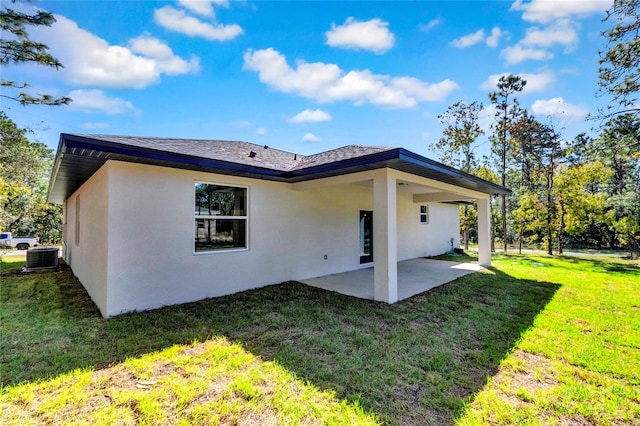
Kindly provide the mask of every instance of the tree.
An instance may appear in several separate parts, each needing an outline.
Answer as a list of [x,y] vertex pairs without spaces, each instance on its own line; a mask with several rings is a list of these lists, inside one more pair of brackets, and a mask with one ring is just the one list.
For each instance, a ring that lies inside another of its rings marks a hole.
[[475,101],[468,105],[462,101],[458,101],[452,105],[442,114],[437,117],[441,123],[446,125],[442,137],[434,147],[440,154],[440,161],[466,172],[470,174],[476,166],[475,154],[474,151],[477,138],[484,133],[478,124],[478,116],[483,107],[483,104]]
[[640,0],[614,0],[613,4],[607,13],[605,20],[613,23],[612,28],[602,33],[608,40],[608,47],[606,51],[600,52],[599,85],[601,94],[607,94],[612,96],[612,100],[605,111],[601,111],[601,118],[607,118],[624,113],[631,113],[636,116],[640,116],[640,105],[638,98],[638,92],[640,92]]
[[601,193],[607,194],[603,209],[597,202],[585,202],[580,208],[590,213],[589,218],[582,217],[582,226],[579,232],[567,232],[575,243],[600,247],[607,246],[612,249],[624,247],[632,251],[640,249],[640,118],[631,113],[618,115],[608,120],[598,137],[594,139],[580,136],[574,141],[570,158],[572,167],[593,163],[601,163],[609,172],[598,181],[593,178],[584,188],[586,195]]
[[43,243],[58,243],[61,239],[61,207],[48,204],[46,200],[48,185],[48,180],[53,160],[53,151],[41,143],[28,141],[27,130],[20,128],[2,112],[0,112],[0,228],[19,234],[35,234],[41,237]]
[[[472,173],[476,166],[476,162],[474,150],[477,138],[484,133],[478,124],[478,116],[483,107],[482,103],[475,101],[467,105],[461,100],[452,105],[442,114],[437,117],[441,123],[446,124],[442,137],[434,147],[440,154],[440,161],[457,168],[467,173]],[[461,225],[465,250],[468,250],[469,238],[469,232],[477,223],[477,214],[470,213],[469,206],[465,204],[461,209]]]
[[[31,40],[27,31],[28,27],[50,26],[56,21],[54,15],[48,12],[39,10],[30,14],[3,7],[0,11],[0,29],[3,35],[0,39],[0,66],[5,67],[10,64],[33,63],[57,69],[63,67],[59,60],[50,55],[45,44]],[[55,97],[45,94],[32,95],[25,92],[20,92],[14,95],[9,95],[1,92],[0,96],[16,101],[25,106],[34,104],[55,105],[68,104],[72,100],[67,97]],[[19,91],[30,87],[27,83],[1,79],[0,84],[3,88]]]
[[565,235],[577,235],[584,234],[592,223],[604,221],[608,200],[608,194],[599,190],[589,190],[599,183],[608,180],[613,172],[602,163],[597,161],[581,164],[561,165],[557,172],[554,191],[556,195],[558,216],[558,229],[557,233],[558,247],[558,253],[563,254]]
[[[513,154],[513,145],[511,135],[513,128],[513,124],[522,113],[517,100],[514,95],[522,91],[526,84],[526,81],[519,77],[514,75],[501,76],[497,85],[498,91],[489,94],[490,101],[496,108],[496,116],[497,122],[494,126],[494,134],[491,138],[492,144],[492,153],[496,156],[502,186],[506,186],[507,173],[510,160]],[[506,195],[501,195],[501,202],[503,246],[504,251],[507,251],[508,236],[507,233],[507,214]]]
[[553,241],[555,233],[555,228],[554,224],[557,212],[555,198],[555,189],[554,187],[557,168],[565,152],[560,143],[560,136],[551,125],[539,124],[535,126],[535,132],[533,138],[536,139],[534,156],[536,160],[534,168],[534,172],[541,181],[540,191],[545,213],[544,218],[543,237],[548,255],[553,255]]

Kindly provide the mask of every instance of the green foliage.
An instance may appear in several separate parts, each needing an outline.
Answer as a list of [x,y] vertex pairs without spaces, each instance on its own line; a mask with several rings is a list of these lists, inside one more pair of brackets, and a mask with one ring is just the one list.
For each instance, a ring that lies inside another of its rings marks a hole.
[[[2,33],[0,40],[0,66],[4,67],[10,64],[32,63],[57,69],[63,66],[58,60],[48,53],[48,47],[44,44],[30,39],[28,31],[29,27],[50,26],[56,21],[52,13],[40,10],[29,13],[20,12],[3,6],[0,12],[0,29]],[[18,90],[28,88],[28,84],[9,80],[1,79],[0,85],[3,89],[1,96],[18,102],[23,105],[39,104],[50,105],[68,104],[72,100],[67,97],[54,97],[47,94],[34,96],[24,92],[13,95],[6,94],[6,90]]]
[[592,191],[586,189],[611,178],[612,171],[599,161],[585,164],[571,165],[563,165],[557,170],[556,185],[555,191],[559,206],[564,215],[565,232],[570,235],[579,235],[587,231],[589,224],[597,222],[604,222],[609,200],[608,194],[602,190]]
[[53,152],[42,143],[28,141],[27,130],[20,128],[2,112],[0,112],[0,229],[13,232],[18,235],[35,235],[40,237],[42,243],[59,243],[61,239],[61,207],[48,204],[46,198],[48,183],[48,179],[53,160]]
[[[596,248],[627,249],[633,252],[640,252],[640,122],[633,114],[621,114],[609,120],[597,138],[590,138],[583,134],[577,136],[574,141],[561,141],[560,136],[551,125],[543,124],[527,111],[521,111],[510,124],[506,132],[508,140],[506,171],[503,176],[499,166],[497,174],[486,164],[473,170],[475,175],[490,181],[501,183],[512,189],[512,195],[505,197],[506,221],[501,221],[501,213],[492,202],[492,233],[501,235],[504,242],[517,242],[522,246],[544,246],[550,254],[556,249],[562,253],[566,244],[573,248]],[[461,230],[465,235],[470,229],[473,239],[474,216],[461,208]],[[495,139],[502,135],[498,132],[491,136]],[[450,159],[457,154],[452,153],[444,159]],[[494,160],[499,158],[494,150]]]
[[606,112],[600,112],[604,118],[631,111],[636,117],[640,115],[640,108],[638,102],[638,92],[640,92],[640,0],[614,0],[613,4],[607,14],[606,20],[612,23],[611,29],[602,33],[608,39],[608,49],[601,53],[599,76],[599,84],[602,92],[612,96],[612,100]]
[[475,101],[468,105],[462,101],[458,101],[449,107],[446,112],[438,116],[441,123],[446,124],[442,137],[435,146],[435,150],[440,153],[440,161],[446,164],[457,168],[468,173],[473,173],[476,166],[476,162],[474,150],[474,145],[478,137],[484,133],[478,124],[478,115],[483,108],[483,104]]
[[[443,132],[443,136],[434,147],[439,154],[439,160],[445,164],[455,167],[465,172],[473,174],[477,166],[474,149],[477,138],[484,133],[478,123],[478,115],[483,108],[483,104],[475,101],[468,105],[461,100],[452,105],[442,114],[437,117],[446,127]],[[464,249],[468,249],[470,235],[477,227],[477,211],[472,207],[466,205],[460,207],[461,223],[461,230],[463,234]]]

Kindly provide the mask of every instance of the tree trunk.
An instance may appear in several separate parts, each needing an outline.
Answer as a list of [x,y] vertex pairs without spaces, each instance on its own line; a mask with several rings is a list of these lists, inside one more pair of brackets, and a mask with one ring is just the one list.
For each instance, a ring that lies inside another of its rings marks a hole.
[[503,247],[504,253],[507,253],[507,231],[506,210],[506,195],[502,194],[502,216],[503,238]]
[[553,250],[552,245],[553,239],[552,214],[553,216],[552,205],[552,201],[551,186],[552,188],[551,177],[548,171],[547,184],[547,215],[546,219],[547,237],[547,252],[549,255],[553,255]]
[[563,237],[565,224],[564,222],[565,210],[564,205],[564,201],[561,199],[559,204],[560,208],[559,228],[558,231],[558,252],[561,256],[563,253]]
[[492,201],[493,197],[489,196],[489,212],[491,219],[490,240],[491,238],[491,252],[494,253],[495,251],[495,221],[494,216],[492,213]]
[[523,233],[522,229],[520,229],[519,236],[519,253],[521,256],[522,252],[522,245],[523,247],[522,241],[523,237]]

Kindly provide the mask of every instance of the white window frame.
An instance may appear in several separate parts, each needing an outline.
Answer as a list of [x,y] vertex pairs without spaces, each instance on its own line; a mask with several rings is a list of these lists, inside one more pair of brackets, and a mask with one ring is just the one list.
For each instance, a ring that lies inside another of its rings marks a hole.
[[250,239],[249,224],[250,196],[250,186],[242,185],[232,183],[201,180],[194,180],[193,191],[193,207],[195,210],[196,202],[195,185],[200,184],[222,186],[245,189],[246,193],[245,199],[246,205],[246,214],[242,216],[201,215],[196,215],[194,210],[192,237],[193,239],[197,230],[197,219],[210,219],[223,220],[227,219],[234,220],[245,220],[245,247],[241,247],[225,248],[201,251],[196,251],[195,240],[192,241],[193,253],[195,255],[207,255],[219,253],[241,252],[249,250]]

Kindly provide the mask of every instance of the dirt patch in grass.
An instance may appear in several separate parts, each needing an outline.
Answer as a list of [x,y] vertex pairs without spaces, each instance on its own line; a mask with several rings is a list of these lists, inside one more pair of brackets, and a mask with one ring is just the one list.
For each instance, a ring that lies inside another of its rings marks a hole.
[[557,372],[553,373],[555,369],[551,360],[544,356],[532,354],[521,350],[516,350],[511,356],[509,366],[496,374],[492,379],[493,382],[497,388],[501,389],[504,396],[517,406],[529,402],[524,394],[518,396],[517,389],[525,389],[529,392],[534,392],[548,389],[559,384],[556,378]]

